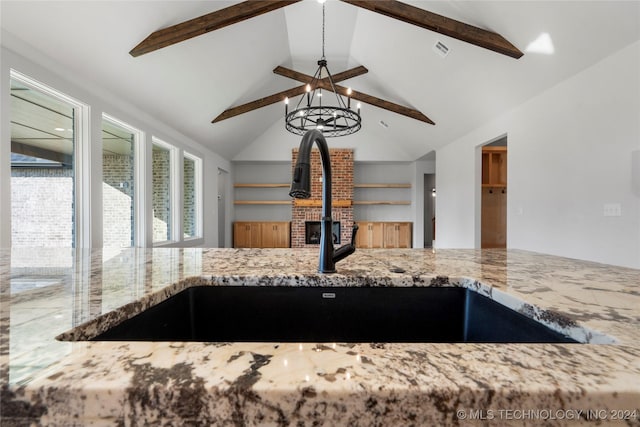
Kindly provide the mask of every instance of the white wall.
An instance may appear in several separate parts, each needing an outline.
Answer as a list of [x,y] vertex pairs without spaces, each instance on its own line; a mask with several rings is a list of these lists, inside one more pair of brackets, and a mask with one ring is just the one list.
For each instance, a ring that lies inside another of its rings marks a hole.
[[[524,249],[624,266],[640,268],[640,195],[633,191],[631,154],[640,148],[640,42],[636,42],[525,103],[437,151],[437,247],[473,248],[477,246],[479,171],[477,147],[505,133],[508,137],[508,247]],[[618,202],[622,207],[622,217],[604,217],[603,205]]]
[[[233,179],[234,183],[291,183],[291,160],[283,162],[234,162],[234,170]],[[234,221],[291,221],[292,213],[291,203],[283,205],[234,205]],[[234,188],[234,200],[277,200],[290,201],[289,187],[278,187],[276,188]]]
[[[402,149],[401,145],[390,139],[386,130],[374,122],[366,122],[360,131],[351,135],[334,138],[328,138],[327,142],[330,148],[354,148],[354,161],[369,162],[384,161],[412,161],[416,158]],[[278,120],[253,142],[231,160],[238,161],[291,161],[291,149],[299,147],[302,137],[291,133],[286,130],[282,120]]]
[[[10,69],[14,69],[34,79],[90,106],[90,166],[91,171],[90,196],[90,219],[91,247],[102,247],[102,212],[101,161],[102,153],[101,130],[102,112],[106,113],[144,132],[147,152],[150,152],[151,137],[154,136],[190,153],[203,158],[204,184],[203,198],[204,210],[204,238],[196,243],[205,246],[215,247],[217,243],[217,169],[231,170],[230,162],[197,142],[193,141],[135,107],[127,100],[117,98],[91,81],[91,77],[75,75],[46,55],[6,33],[2,32],[2,39],[0,84],[2,88],[0,124],[2,141],[10,142],[10,116],[11,106],[9,86]],[[4,142],[0,147],[0,247],[10,247],[11,224],[10,185],[10,144]],[[228,207],[227,218],[231,218],[232,207]],[[146,174],[146,179],[151,180],[150,169]],[[150,206],[149,196],[146,204]]]

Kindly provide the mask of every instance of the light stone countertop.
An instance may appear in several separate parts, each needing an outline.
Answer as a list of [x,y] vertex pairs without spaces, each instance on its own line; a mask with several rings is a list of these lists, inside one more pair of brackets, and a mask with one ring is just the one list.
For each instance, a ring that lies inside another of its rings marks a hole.
[[[347,426],[432,425],[635,425],[640,426],[640,270],[624,268],[516,250],[361,250],[336,265],[338,274],[318,275],[318,250],[256,249],[188,249],[128,249],[120,252],[56,249],[0,250],[0,375],[2,387],[1,425],[238,425]],[[280,343],[123,342],[60,341],[55,338],[85,339],[191,285],[304,286],[465,286],[588,344]]]

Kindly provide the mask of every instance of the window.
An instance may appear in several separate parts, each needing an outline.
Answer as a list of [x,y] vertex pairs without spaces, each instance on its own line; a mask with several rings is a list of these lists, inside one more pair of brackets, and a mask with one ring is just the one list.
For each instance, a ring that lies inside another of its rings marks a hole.
[[202,159],[185,152],[183,162],[183,239],[202,237],[202,217],[201,213],[202,187]]
[[77,225],[78,212],[82,212],[81,198],[76,181],[76,153],[82,153],[80,141],[85,139],[82,132],[86,129],[86,106],[13,70],[10,81],[11,103],[11,227],[12,247],[74,247],[78,244],[86,246],[87,242],[79,237],[80,229]]
[[152,177],[153,241],[155,243],[175,240],[173,237],[174,230],[173,205],[175,198],[175,192],[173,188],[175,185],[175,174],[172,173],[175,162],[176,148],[155,138],[154,137],[152,148]]
[[135,236],[135,182],[134,173],[136,145],[140,138],[140,132],[121,122],[103,114],[102,133],[103,152],[102,156],[103,170],[103,247],[108,248],[120,248],[134,246]]

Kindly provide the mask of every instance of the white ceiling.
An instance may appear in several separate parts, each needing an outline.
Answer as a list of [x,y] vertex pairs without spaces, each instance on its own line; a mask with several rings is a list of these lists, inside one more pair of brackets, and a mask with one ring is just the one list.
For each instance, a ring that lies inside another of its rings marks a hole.
[[[477,127],[493,117],[516,106],[640,38],[640,1],[410,1],[404,2],[499,33],[526,54],[517,60],[338,1],[326,2],[326,55],[332,74],[363,64],[370,72],[343,83],[357,90],[420,110],[437,123],[433,126],[363,104],[363,131],[343,139],[348,144],[349,138],[367,138],[393,146],[402,160],[415,160]],[[100,86],[230,160],[272,130],[282,119],[284,105],[275,105],[211,125],[211,120],[226,109],[299,85],[291,80],[271,72],[278,64],[312,74],[321,53],[321,4],[307,0],[133,59],[128,52],[151,32],[239,2],[235,1],[2,1],[0,5],[2,29]],[[551,38],[556,51],[552,55],[525,52],[528,45],[545,31]],[[449,55],[443,59],[431,49],[439,39],[451,49]],[[390,125],[387,130],[378,124],[381,119]]]

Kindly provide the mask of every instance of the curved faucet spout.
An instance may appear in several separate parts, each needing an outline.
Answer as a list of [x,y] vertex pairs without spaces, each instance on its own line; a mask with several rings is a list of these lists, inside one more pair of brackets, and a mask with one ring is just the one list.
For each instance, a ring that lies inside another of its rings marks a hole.
[[[322,211],[319,268],[320,273],[335,273],[335,262],[344,258],[355,250],[355,246],[348,254],[343,248],[338,248],[334,257],[334,251],[332,233],[332,203],[331,194],[332,186],[330,154],[326,140],[319,130],[309,130],[303,137],[301,141],[289,195],[295,198],[309,198],[311,194],[310,187],[311,182],[310,175],[310,158],[312,146],[315,142],[320,152],[323,173],[322,196]],[[353,246],[353,241],[351,244],[345,246]]]

